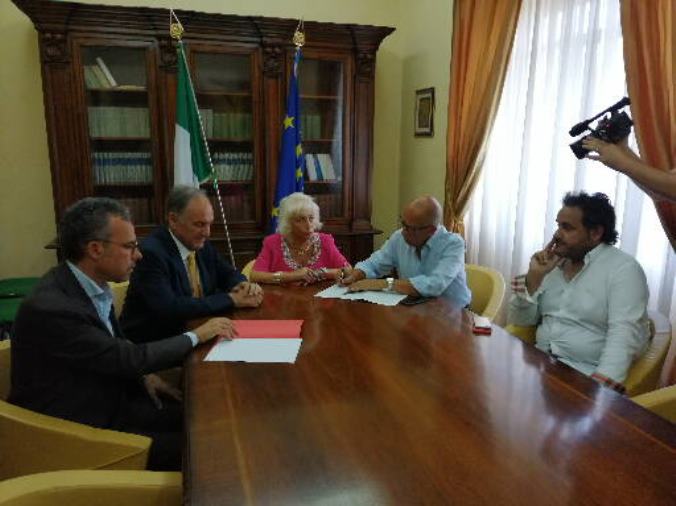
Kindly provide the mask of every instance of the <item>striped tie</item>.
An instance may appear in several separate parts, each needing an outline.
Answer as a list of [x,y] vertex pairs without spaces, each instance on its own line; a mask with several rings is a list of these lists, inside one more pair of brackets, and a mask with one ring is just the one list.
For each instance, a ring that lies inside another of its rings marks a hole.
[[192,295],[199,298],[203,295],[202,288],[200,280],[199,272],[196,260],[196,252],[190,252],[187,258],[187,265],[188,275],[190,283],[192,290]]

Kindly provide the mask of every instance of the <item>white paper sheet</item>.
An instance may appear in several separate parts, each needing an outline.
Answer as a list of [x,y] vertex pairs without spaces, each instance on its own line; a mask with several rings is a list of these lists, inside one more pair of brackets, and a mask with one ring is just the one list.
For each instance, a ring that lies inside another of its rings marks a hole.
[[374,291],[370,291],[349,293],[347,287],[336,285],[332,285],[326,289],[315,294],[315,297],[326,298],[337,298],[347,300],[362,300],[380,305],[391,306],[395,306],[407,296],[396,292]]
[[204,359],[206,361],[218,361],[260,363],[295,363],[302,342],[302,338],[236,338],[230,341],[221,341],[212,348]]

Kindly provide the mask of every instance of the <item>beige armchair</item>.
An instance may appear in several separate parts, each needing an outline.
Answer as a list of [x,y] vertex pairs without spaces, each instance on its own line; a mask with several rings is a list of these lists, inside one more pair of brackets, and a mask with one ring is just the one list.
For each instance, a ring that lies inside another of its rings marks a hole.
[[467,283],[472,293],[472,299],[470,303],[470,308],[474,314],[484,316],[493,320],[497,314],[499,310],[503,300],[505,292],[505,284],[503,276],[496,270],[483,266],[472,264],[466,264]]
[[57,505],[80,506],[116,506],[120,505],[131,506],[180,506],[182,502],[181,473],[138,471],[101,471],[81,470],[79,471],[57,471],[24,476],[0,482],[0,506],[48,506]]
[[41,414],[10,404],[5,400],[9,391],[11,362],[10,349],[10,341],[0,341],[0,348],[0,446],[0,480],[27,474],[47,471],[67,469],[145,469],[151,439],[143,436],[94,428],[81,424]]
[[252,271],[255,260],[250,260],[244,267],[241,272],[247,279],[248,280],[250,279],[251,271]]
[[127,292],[129,285],[129,281],[119,282],[121,283],[112,282],[108,282],[109,286],[111,289],[113,296],[113,305],[115,312],[116,317],[119,318],[125,301]]

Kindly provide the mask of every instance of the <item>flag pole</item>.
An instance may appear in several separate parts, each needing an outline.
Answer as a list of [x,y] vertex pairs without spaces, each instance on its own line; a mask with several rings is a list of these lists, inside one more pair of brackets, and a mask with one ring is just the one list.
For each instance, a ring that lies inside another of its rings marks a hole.
[[232,266],[236,268],[235,260],[226,217],[218,183],[211,156],[210,151],[197,101],[189,69],[183,48],[182,38],[184,29],[173,9],[170,9],[170,36],[175,39],[180,47],[179,53],[187,70],[187,76],[190,83],[191,96],[196,110],[199,121],[201,137],[207,157],[210,173],[213,179],[213,187],[216,194],[220,212],[223,222],[230,259]]

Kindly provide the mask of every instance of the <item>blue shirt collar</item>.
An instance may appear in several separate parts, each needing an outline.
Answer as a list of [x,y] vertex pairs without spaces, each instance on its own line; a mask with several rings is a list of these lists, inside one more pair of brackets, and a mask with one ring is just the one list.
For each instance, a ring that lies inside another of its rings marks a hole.
[[112,293],[107,283],[102,287],[70,261],[66,261],[68,266],[87,295],[91,298],[99,297],[105,294],[110,294],[112,301]]
[[106,282],[102,287],[70,261],[66,261],[66,263],[77,280],[91,301],[100,319],[113,337],[115,334],[110,318],[113,304],[113,297],[111,289]]

